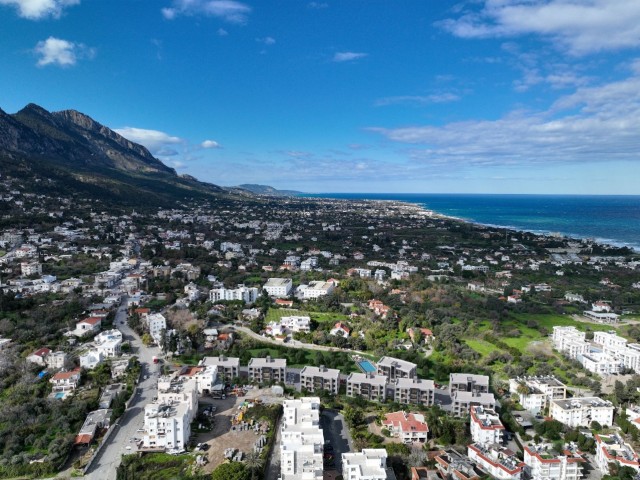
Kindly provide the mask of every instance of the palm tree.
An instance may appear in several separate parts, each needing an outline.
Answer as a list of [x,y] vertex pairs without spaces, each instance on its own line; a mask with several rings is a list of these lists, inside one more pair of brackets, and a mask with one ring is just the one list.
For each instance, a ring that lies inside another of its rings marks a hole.
[[257,477],[257,473],[262,467],[264,462],[259,453],[255,451],[250,451],[245,458],[245,463],[246,467],[250,470],[251,474],[251,480],[255,480]]

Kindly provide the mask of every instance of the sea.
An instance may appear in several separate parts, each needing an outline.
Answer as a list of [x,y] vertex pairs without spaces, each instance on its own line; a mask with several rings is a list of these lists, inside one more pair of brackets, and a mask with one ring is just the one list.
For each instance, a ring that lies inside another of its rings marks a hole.
[[626,246],[640,252],[640,195],[614,195],[608,196],[592,195],[459,194],[323,193],[303,195],[310,197],[354,200],[358,199],[399,201],[417,204],[436,213],[474,223],[542,234],[557,234],[574,238],[589,238],[601,243],[617,246]]

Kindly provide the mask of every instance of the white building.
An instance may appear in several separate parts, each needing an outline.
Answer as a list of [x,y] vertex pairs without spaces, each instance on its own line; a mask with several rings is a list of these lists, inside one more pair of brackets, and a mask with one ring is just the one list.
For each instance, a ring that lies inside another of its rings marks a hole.
[[615,434],[609,435],[595,434],[596,444],[596,462],[599,469],[603,475],[608,475],[611,473],[609,467],[610,463],[618,464],[621,467],[625,466],[632,468],[640,473],[640,461],[636,453],[631,446],[624,441],[619,435]]
[[162,449],[183,451],[187,447],[191,431],[191,422],[193,415],[189,403],[185,402],[160,403],[158,400],[145,405],[143,444],[144,448],[153,449]]
[[224,287],[217,288],[210,290],[209,295],[210,301],[214,302],[223,301],[231,301],[238,300],[243,301],[247,304],[251,304],[255,302],[259,295],[259,289],[255,287],[247,287],[243,285],[239,285],[234,289],[228,289]]
[[281,480],[323,480],[323,459],[324,437],[320,424],[320,399],[316,397],[304,397],[296,400],[285,400],[283,404],[283,412],[281,430],[280,458]]
[[383,426],[387,427],[392,436],[399,438],[404,444],[411,444],[415,442],[424,443],[427,441],[429,430],[428,426],[425,420],[424,415],[416,413],[409,413],[402,411],[385,414],[385,418],[382,422]]
[[104,358],[109,358],[121,355],[122,333],[116,329],[112,329],[100,333],[94,337],[93,341],[98,352],[101,353]]
[[329,369],[322,365],[320,367],[312,366],[306,366],[300,371],[301,387],[310,392],[316,392],[319,390],[325,390],[335,395],[338,394],[340,383],[339,379],[340,371],[336,369]]
[[350,373],[347,379],[347,396],[354,397],[359,396],[371,401],[384,401],[386,398],[386,391],[387,377],[380,375],[376,375],[361,373]]
[[330,294],[334,291],[335,287],[334,283],[330,282],[318,281],[313,281],[306,285],[301,285],[300,288],[302,295],[303,299],[316,299],[322,296]]
[[95,349],[92,349],[79,356],[79,362],[81,367],[90,370],[94,369],[97,366],[104,360],[103,354]]
[[552,444],[529,444],[524,447],[524,461],[529,478],[537,480],[578,480],[582,478],[583,474],[583,465],[586,461],[576,449],[566,445],[562,454],[554,454]]
[[550,404],[550,416],[562,423],[572,428],[581,427],[579,426],[589,427],[592,422],[597,422],[603,426],[611,426],[613,422],[614,407],[612,403],[601,399],[597,397],[584,397],[562,400],[553,400]]
[[344,480],[387,480],[387,466],[386,461],[387,457],[387,453],[385,449],[364,449],[360,452],[342,453],[342,467]]
[[519,460],[515,453],[505,447],[493,444],[483,444],[477,443],[468,446],[467,454],[469,458],[477,464],[481,469],[490,474],[491,478],[502,480],[519,480],[523,474],[525,464]]
[[435,385],[432,380],[428,380],[416,378],[399,378],[394,385],[394,401],[405,404],[414,404],[427,406],[431,406],[434,404],[435,394]]
[[264,284],[263,288],[269,296],[279,298],[283,298],[287,297],[291,294],[293,285],[291,279],[287,278],[271,278]]
[[503,440],[503,433],[505,429],[499,418],[498,414],[494,410],[486,408],[479,406],[472,406],[470,410],[470,431],[473,442],[481,444],[501,444]]
[[521,406],[526,410],[536,415],[541,413],[549,404],[551,400],[560,400],[566,398],[566,386],[554,376],[533,376],[531,377],[519,377],[509,380],[510,392],[518,395]]
[[391,357],[383,356],[377,363],[377,374],[386,376],[388,380],[392,382],[401,378],[407,378],[412,379],[417,377],[417,365],[413,363]]
[[200,365],[207,366],[213,366],[217,367],[218,375],[222,380],[229,381],[240,376],[240,359],[236,357],[216,356],[218,357],[205,357],[201,360]]
[[581,355],[589,353],[590,349],[590,345],[586,340],[586,334],[578,330],[572,326],[554,326],[552,337],[554,348],[568,356],[569,358],[576,359]]
[[146,320],[147,325],[150,334],[156,344],[160,344],[162,341],[162,333],[163,329],[166,333],[167,327],[166,318],[162,314],[159,313],[155,314],[147,315]]
[[279,359],[268,356],[264,358],[251,358],[248,364],[248,373],[249,381],[253,383],[263,384],[264,383],[280,383],[285,381],[286,375],[286,359]]

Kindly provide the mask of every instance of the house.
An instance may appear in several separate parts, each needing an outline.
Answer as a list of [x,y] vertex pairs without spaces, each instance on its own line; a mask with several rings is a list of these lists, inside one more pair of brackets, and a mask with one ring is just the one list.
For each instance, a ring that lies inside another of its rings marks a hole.
[[98,317],[88,317],[76,323],[75,335],[80,337],[86,335],[88,335],[99,332],[101,328],[101,323],[102,319]]
[[382,318],[386,318],[391,309],[382,302],[378,300],[373,299],[368,302],[368,308],[373,311],[375,315],[379,316]]
[[27,361],[44,367],[46,364],[46,359],[52,351],[45,347],[37,350],[25,358]]
[[104,359],[104,355],[99,351],[95,349],[92,349],[79,356],[79,362],[81,367],[86,369],[91,370],[97,367]]
[[589,427],[592,422],[597,422],[604,427],[613,425],[613,416],[615,408],[611,402],[603,400],[597,397],[576,397],[569,399],[551,401],[549,413],[550,417],[572,428],[581,427]]
[[404,443],[412,443],[414,442],[425,443],[428,437],[429,429],[427,423],[425,422],[424,415],[416,413],[407,413],[402,411],[385,414],[385,418],[382,422],[383,426],[387,427],[392,436],[400,439]]
[[97,432],[102,429],[108,429],[109,427],[112,410],[108,409],[102,409],[93,411],[88,414],[79,432],[74,439],[74,445],[89,445],[95,437]]
[[294,303],[293,300],[289,300],[280,298],[276,298],[274,302],[277,305],[283,307],[292,308]]
[[330,335],[334,336],[339,335],[343,337],[344,338],[348,338],[350,334],[351,330],[347,325],[341,322],[337,322],[334,326],[334,328],[330,330]]
[[123,336],[121,332],[117,329],[113,329],[102,332],[95,336],[93,341],[96,346],[96,350],[101,353],[103,357],[108,358],[118,356],[121,354],[121,348]]
[[54,392],[63,392],[72,391],[76,389],[80,381],[81,376],[81,372],[80,368],[75,368],[74,370],[57,372],[50,380],[50,383],[52,383]]
[[300,371],[301,387],[310,392],[316,392],[320,390],[325,390],[335,395],[338,394],[340,384],[339,379],[340,371],[336,369],[331,369],[327,368],[323,365],[318,367],[312,366],[306,366]]
[[320,423],[320,399],[316,397],[305,397],[298,399],[284,401],[280,433],[280,450],[281,480],[323,480],[323,458],[324,436]]

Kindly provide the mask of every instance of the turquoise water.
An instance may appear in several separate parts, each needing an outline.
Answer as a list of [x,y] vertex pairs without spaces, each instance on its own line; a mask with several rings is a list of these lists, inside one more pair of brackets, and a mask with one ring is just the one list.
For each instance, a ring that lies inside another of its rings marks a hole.
[[476,223],[546,234],[555,233],[577,238],[592,238],[600,242],[620,246],[628,246],[640,251],[640,196],[550,195],[499,195],[477,194],[359,194],[326,193],[304,195],[312,197],[346,199],[395,200],[418,204],[438,213]]
[[372,373],[377,371],[376,367],[369,361],[367,360],[362,360],[358,362],[359,367],[366,373]]
[[63,399],[65,397],[65,393],[63,392],[59,392],[55,394],[55,398],[58,399]]

